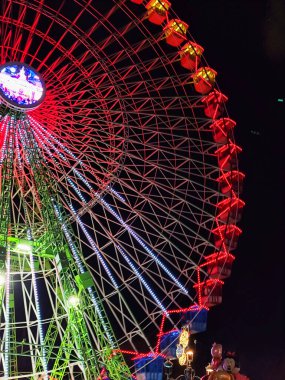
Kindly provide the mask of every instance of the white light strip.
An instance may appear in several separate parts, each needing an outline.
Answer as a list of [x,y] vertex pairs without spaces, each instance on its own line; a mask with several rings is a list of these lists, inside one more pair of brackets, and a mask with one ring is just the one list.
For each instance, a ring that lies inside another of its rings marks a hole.
[[23,168],[21,157],[18,138],[18,133],[16,133],[15,138],[16,153],[18,162],[19,168],[22,172]]
[[[185,294],[189,294],[187,290],[178,280],[171,272],[152,251],[142,240],[123,220],[116,212],[103,198],[99,196],[98,192],[94,192],[93,188],[85,178],[79,173],[77,169],[74,168],[73,171],[77,176],[89,189],[93,191],[95,195],[107,208],[112,214],[130,233],[136,240],[146,251],[157,263],[165,272],[175,283]],[[86,204],[86,201],[79,189],[75,185],[73,181],[68,177],[68,181],[72,187],[78,195],[82,202]],[[125,202],[124,198],[109,186],[107,188],[123,202]],[[87,235],[86,236],[90,243],[90,241]],[[49,151],[49,150],[46,146],[46,150]],[[55,158],[52,159],[56,162]],[[106,270],[105,263],[104,267]],[[112,275],[110,278],[113,279]],[[53,146],[54,150],[56,148]],[[64,159],[66,162],[66,157]],[[76,214],[74,210],[72,211]]]
[[[108,266],[96,245],[94,241],[84,226],[84,225],[81,220],[77,215],[76,218],[77,219],[80,226],[91,246],[94,251],[97,255],[102,265],[111,281],[112,282],[115,289],[118,289],[118,285],[115,280]],[[68,176],[67,178],[68,182],[74,190],[83,203],[86,204],[86,201],[84,197],[81,192],[74,183]],[[43,144],[44,149],[45,149],[52,159],[56,164],[58,163],[47,146]],[[72,205],[69,205],[72,211],[76,216],[76,213]],[[38,137],[42,144],[42,140]],[[85,180],[89,186],[87,181],[83,178],[84,182]],[[76,170],[75,168],[74,171]]]
[[96,254],[98,257],[108,276],[113,284],[113,285],[117,290],[119,287],[117,283],[116,283],[115,279],[112,274],[104,259],[96,245],[94,241],[86,229],[83,223],[78,215],[77,215],[75,210],[71,204],[69,206],[75,217],[77,221],[85,235],[93,250]]
[[125,198],[115,190],[111,187],[109,186],[107,186],[107,189],[112,193],[119,199],[124,203],[126,202]]
[[[111,213],[129,232],[132,236],[145,250],[165,272],[184,293],[188,294],[187,290],[166,266],[157,256],[143,241],[123,220],[113,208],[96,192],[94,190],[87,180],[82,175],[77,169],[73,168],[71,169],[75,174],[93,193],[105,206]],[[76,218],[79,224],[93,249],[98,256],[99,259],[106,271],[113,284],[116,288],[118,287],[114,279],[109,270],[104,260],[96,246],[93,240],[85,228],[82,222],[78,216]],[[39,129],[40,127],[46,133],[48,133],[45,129],[43,129],[36,121],[37,129],[47,143],[49,143],[53,148],[65,162],[68,162],[67,158],[58,151],[58,150],[47,138]],[[59,146],[76,160],[83,166],[84,165],[77,157],[55,138],[50,134],[48,136],[59,145]],[[86,204],[86,201],[79,189],[76,186],[72,180],[68,177],[68,181],[81,200],[82,202]],[[123,202],[126,200],[117,192],[109,186],[107,186],[107,189]],[[76,213],[71,204],[70,207],[72,212],[76,215]],[[55,158],[52,159],[56,162]],[[47,151],[49,149],[46,147]]]
[[6,277],[5,282],[6,298],[5,307],[6,305],[5,322],[4,343],[4,379],[7,380],[9,377],[9,369],[10,361],[9,363],[10,355],[10,302],[10,248],[8,245],[6,255]]
[[[43,140],[49,143],[48,139],[43,134],[40,130],[36,128],[37,129],[37,133],[34,129],[34,133],[40,141],[42,145],[44,145],[46,150],[50,152],[50,151],[43,142]],[[52,144],[49,145],[51,145],[58,155],[58,156],[62,158],[62,160],[66,162],[67,161],[64,155],[63,156],[56,147]],[[55,156],[51,153],[48,153],[53,157]],[[40,133],[41,137],[39,135]]]
[[167,314],[167,311],[154,292],[144,278],[139,272],[135,265],[134,264],[127,255],[121,247],[117,245],[117,248],[123,257],[135,274],[139,279],[144,286],[152,297],[163,312]]
[[40,134],[48,141],[49,141],[43,134],[42,130],[66,152],[76,161],[81,164],[83,163],[79,160],[77,158],[74,154],[57,139],[48,131],[43,127],[36,121],[31,117],[29,117],[34,127],[36,126],[37,129]]
[[[24,136],[22,128],[19,127],[18,129],[20,137],[20,141],[21,141],[23,147],[25,148],[26,146],[25,140],[25,136]],[[30,163],[29,159],[28,154],[25,154],[25,157],[28,164],[30,165]]]
[[80,199],[85,205],[86,203],[86,201],[84,197],[81,192],[74,183],[68,176],[67,179],[68,182],[74,190]]
[[[32,278],[33,287],[34,291],[34,296],[36,308],[38,323],[38,328],[40,341],[41,349],[41,359],[43,367],[45,378],[47,380],[48,380],[48,367],[47,363],[46,352],[44,343],[43,322],[42,322],[40,305],[39,300],[36,277],[35,274],[34,259],[32,250],[31,249],[30,256],[30,263]],[[32,240],[31,232],[29,229],[27,232],[28,240]]]

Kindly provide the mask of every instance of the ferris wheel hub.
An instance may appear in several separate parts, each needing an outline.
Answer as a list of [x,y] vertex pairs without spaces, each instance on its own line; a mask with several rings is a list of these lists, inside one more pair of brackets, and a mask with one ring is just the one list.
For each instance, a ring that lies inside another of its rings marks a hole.
[[9,62],[0,66],[0,99],[8,108],[20,111],[28,111],[36,108],[44,101],[46,90],[44,81],[41,75],[31,67],[23,63],[17,62]]

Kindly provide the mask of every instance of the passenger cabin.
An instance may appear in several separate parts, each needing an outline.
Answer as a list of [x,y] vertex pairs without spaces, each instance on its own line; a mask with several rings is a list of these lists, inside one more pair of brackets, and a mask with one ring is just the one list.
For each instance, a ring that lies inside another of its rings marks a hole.
[[194,87],[196,91],[197,92],[203,95],[208,94],[214,86],[217,73],[215,70],[209,67],[200,67],[192,76],[194,83]]
[[168,12],[171,6],[171,3],[167,0],[152,0],[147,3],[146,7],[148,16],[148,20],[152,23],[157,25],[161,25],[166,19],[168,14]]
[[192,42],[187,42],[182,48],[179,53],[180,55],[180,62],[182,66],[183,67],[189,70],[193,71],[197,70],[201,60],[201,57],[204,51],[203,47],[202,47],[196,43]]
[[164,30],[166,40],[167,44],[168,44],[174,47],[178,47],[183,42],[186,40],[186,35],[188,28],[188,24],[178,19],[171,19],[165,27]]
[[223,113],[225,109],[225,103],[226,103],[228,99],[225,95],[218,91],[214,90],[201,100],[204,105],[204,112],[205,116],[214,120],[220,117]]
[[239,237],[242,232],[240,228],[233,224],[225,224],[220,226],[219,226],[212,230],[212,232],[214,235],[214,242],[215,246],[217,249],[221,249],[225,251],[231,251],[237,248],[238,240]]

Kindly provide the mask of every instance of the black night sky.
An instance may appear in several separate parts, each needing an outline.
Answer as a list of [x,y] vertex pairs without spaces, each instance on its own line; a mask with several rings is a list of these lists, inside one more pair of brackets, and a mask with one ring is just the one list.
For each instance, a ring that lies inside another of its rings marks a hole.
[[240,159],[240,168],[247,175],[242,197],[246,202],[246,206],[241,224],[243,231],[236,253],[237,257],[231,278],[225,281],[223,305],[211,309],[207,333],[197,336],[197,354],[200,363],[210,361],[210,347],[214,341],[222,343],[225,349],[238,350],[240,357],[241,373],[247,374],[253,380],[285,380],[284,283],[284,193],[285,175],[284,130],[285,102],[278,102],[278,98],[285,98],[284,62],[285,58],[285,0],[205,0],[201,1],[185,0],[173,1],[173,6],[181,18],[189,23],[191,35],[205,48],[205,56],[210,65],[218,71],[218,83],[223,92],[229,96],[228,110],[230,115],[237,123],[235,134],[237,143],[244,149]]

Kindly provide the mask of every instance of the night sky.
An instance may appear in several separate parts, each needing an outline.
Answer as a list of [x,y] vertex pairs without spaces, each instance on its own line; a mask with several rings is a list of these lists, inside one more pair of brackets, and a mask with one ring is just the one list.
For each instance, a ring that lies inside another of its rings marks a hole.
[[214,341],[222,343],[225,349],[236,350],[240,353],[241,373],[247,374],[253,380],[285,380],[284,283],[284,243],[285,239],[284,214],[285,155],[284,151],[285,135],[285,103],[277,102],[278,98],[285,98],[284,64],[285,60],[285,0],[234,0],[210,0],[204,1],[178,0],[173,2],[173,7],[182,19],[190,24],[190,32],[198,43],[205,47],[205,56],[210,65],[218,71],[218,83],[223,93],[229,96],[228,108],[229,114],[237,123],[235,134],[237,144],[243,148],[243,152],[240,156],[240,169],[247,174],[242,197],[247,203],[240,226],[244,230],[235,253],[237,257],[231,278],[226,280],[223,304],[212,309],[209,315],[208,332],[197,336],[197,369],[210,361],[210,347]]

